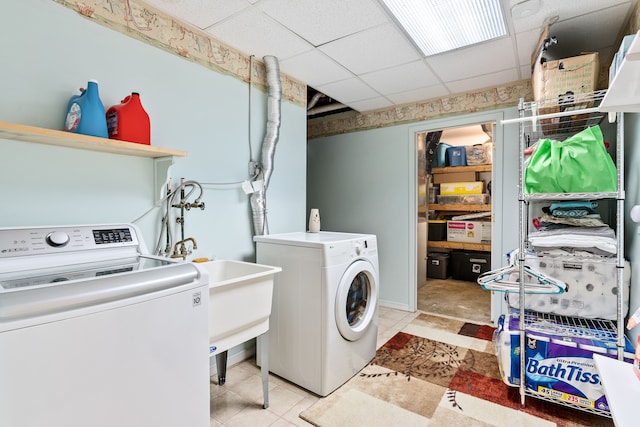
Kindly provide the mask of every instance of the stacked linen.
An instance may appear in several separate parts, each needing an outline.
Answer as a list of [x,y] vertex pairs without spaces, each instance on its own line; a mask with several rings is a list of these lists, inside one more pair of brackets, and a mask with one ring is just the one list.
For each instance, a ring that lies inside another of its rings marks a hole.
[[611,257],[616,255],[617,249],[615,234],[614,230],[607,226],[599,227],[581,227],[561,228],[545,231],[537,231],[529,234],[529,240],[534,250],[544,253],[557,249],[571,253],[583,251],[591,254]]
[[[577,316],[586,318],[617,319],[617,305],[619,292],[617,278],[617,244],[614,230],[602,222],[595,210],[598,202],[558,202],[543,210],[546,214],[534,222],[539,230],[530,233],[528,237],[534,252],[525,255],[525,262],[528,267],[566,283],[568,289],[561,294],[526,295],[524,309],[567,316]],[[623,274],[623,316],[628,312],[630,277],[630,264],[625,260]],[[519,297],[517,293],[509,293],[506,298],[511,308],[519,308]]]
[[538,230],[528,234],[528,238],[534,250],[540,252],[545,252],[556,249],[560,249],[569,252],[582,251],[601,256],[615,256],[617,252],[617,244],[614,230],[602,221],[599,214],[594,211],[599,203],[590,201],[583,202],[558,202],[542,210],[547,214],[533,221]]

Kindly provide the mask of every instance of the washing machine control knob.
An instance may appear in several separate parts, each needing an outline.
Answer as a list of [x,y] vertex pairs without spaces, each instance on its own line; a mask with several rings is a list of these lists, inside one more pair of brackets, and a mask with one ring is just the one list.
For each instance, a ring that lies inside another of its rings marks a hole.
[[362,249],[361,245],[359,244],[361,243],[355,243],[355,251],[357,255],[361,255]]
[[55,231],[48,234],[45,239],[48,244],[53,247],[60,247],[64,246],[69,243],[70,239],[69,235],[64,232],[59,231]]

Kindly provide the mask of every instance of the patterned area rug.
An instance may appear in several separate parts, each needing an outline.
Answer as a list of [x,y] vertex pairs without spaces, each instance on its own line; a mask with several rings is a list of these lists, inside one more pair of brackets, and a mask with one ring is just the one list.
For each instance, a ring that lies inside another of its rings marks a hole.
[[553,426],[565,427],[594,426],[612,427],[615,423],[610,419],[527,396],[525,408],[521,408],[518,388],[507,386],[501,379],[492,342],[493,327],[425,314],[421,314],[405,328],[381,347],[372,362],[340,388],[301,413],[300,417],[317,427],[392,426]]

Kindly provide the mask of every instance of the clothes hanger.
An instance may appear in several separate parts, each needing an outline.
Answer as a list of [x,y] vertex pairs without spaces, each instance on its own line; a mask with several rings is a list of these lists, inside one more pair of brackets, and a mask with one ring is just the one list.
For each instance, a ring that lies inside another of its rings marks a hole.
[[[477,278],[477,283],[481,285],[483,289],[502,292],[520,292],[520,283],[519,278],[520,272],[520,268],[516,263],[511,265],[483,273]],[[525,265],[523,269],[526,276],[535,279],[535,282],[524,282],[524,292],[530,294],[560,294],[565,292],[568,285],[564,282],[554,278]]]

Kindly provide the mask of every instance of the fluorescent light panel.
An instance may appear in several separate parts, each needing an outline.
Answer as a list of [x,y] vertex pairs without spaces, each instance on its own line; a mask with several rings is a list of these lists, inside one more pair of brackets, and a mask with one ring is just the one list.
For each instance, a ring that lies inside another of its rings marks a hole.
[[425,56],[429,56],[505,36],[507,34],[500,0],[381,0]]

